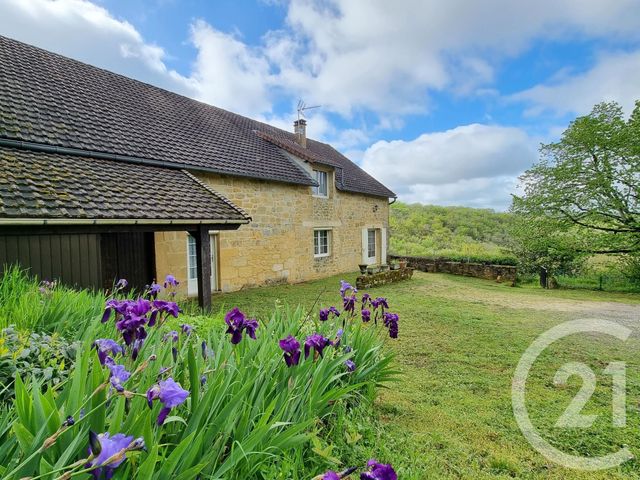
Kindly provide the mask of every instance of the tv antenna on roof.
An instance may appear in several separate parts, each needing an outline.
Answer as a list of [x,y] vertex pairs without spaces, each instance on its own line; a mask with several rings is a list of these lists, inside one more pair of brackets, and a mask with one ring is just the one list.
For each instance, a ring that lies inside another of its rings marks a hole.
[[319,108],[321,107],[321,105],[309,106],[306,105],[304,101],[300,99],[297,106],[298,120],[305,117],[305,116],[304,112],[307,110]]

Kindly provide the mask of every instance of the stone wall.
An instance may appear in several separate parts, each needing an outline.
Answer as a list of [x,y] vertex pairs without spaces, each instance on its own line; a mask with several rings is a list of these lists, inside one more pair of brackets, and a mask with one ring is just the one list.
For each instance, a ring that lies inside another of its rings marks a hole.
[[406,259],[408,262],[408,266],[421,271],[433,273],[447,273],[457,275],[469,276],[510,283],[511,285],[515,285],[517,274],[517,267],[513,266],[497,265],[491,265],[478,263],[452,262],[439,260],[435,260],[431,258],[406,256],[390,255],[389,259]]
[[408,267],[403,269],[385,271],[370,275],[361,275],[356,278],[356,288],[361,289],[366,289],[391,283],[409,279],[413,276],[413,269]]
[[[266,284],[303,281],[356,270],[362,259],[362,228],[388,228],[388,199],[336,191],[333,181],[329,182],[330,189],[328,199],[312,196],[311,187],[212,174],[198,174],[199,178],[252,216],[252,222],[234,231],[222,231],[218,233],[219,252],[219,290],[230,291]],[[156,233],[156,261],[158,277],[163,278],[168,273],[175,273],[179,278],[186,279],[187,267],[187,232]],[[315,259],[313,249],[313,231],[320,228],[331,230],[331,255]],[[180,293],[187,293],[185,286]]]

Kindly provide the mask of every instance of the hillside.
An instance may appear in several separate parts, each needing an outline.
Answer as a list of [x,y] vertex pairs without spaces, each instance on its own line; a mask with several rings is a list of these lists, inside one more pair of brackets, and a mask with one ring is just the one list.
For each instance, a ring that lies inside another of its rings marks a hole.
[[488,209],[477,209],[466,207],[446,207],[396,202],[390,208],[390,252],[402,255],[420,255],[468,258],[477,257],[500,257],[505,255],[505,248],[508,242],[508,228],[512,218],[509,213],[501,213]]

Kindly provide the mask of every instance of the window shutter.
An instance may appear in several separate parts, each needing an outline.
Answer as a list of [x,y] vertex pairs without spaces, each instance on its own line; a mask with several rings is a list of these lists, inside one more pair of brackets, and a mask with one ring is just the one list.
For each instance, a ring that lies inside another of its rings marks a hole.
[[362,256],[361,263],[363,264],[367,264],[368,262],[368,229],[363,227],[362,232]]
[[380,248],[381,256],[381,263],[386,265],[387,261],[387,231],[385,227],[381,228],[381,250]]

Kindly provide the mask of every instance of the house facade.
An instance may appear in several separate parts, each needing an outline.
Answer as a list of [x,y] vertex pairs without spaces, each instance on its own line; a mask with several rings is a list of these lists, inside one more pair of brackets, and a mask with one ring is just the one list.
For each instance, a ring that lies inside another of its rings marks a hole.
[[[260,285],[303,281],[356,270],[361,263],[382,263],[386,259],[389,207],[387,198],[340,191],[330,182],[335,173],[328,169],[323,169],[329,179],[325,195],[320,195],[313,187],[288,185],[243,178],[207,174],[199,177],[250,215],[252,222],[233,232],[212,232],[212,286],[213,290],[230,291]],[[198,289],[193,283],[193,255],[189,256],[189,245],[194,246],[188,235],[177,232],[161,232],[156,234],[156,263],[159,276],[172,271],[181,278],[191,279],[191,287],[183,286],[183,293],[196,294]]]
[[[100,287],[128,273],[142,248],[145,267],[136,274],[137,288],[172,273],[181,280],[181,294],[209,297],[208,291],[230,291],[258,285],[302,281],[357,269],[359,264],[385,263],[386,255],[389,202],[395,194],[329,145],[306,137],[306,121],[299,119],[290,132],[4,37],[0,37],[0,160],[4,169],[0,176],[0,264],[19,263],[41,277],[58,278],[75,285]],[[89,282],[80,272],[88,249],[96,252],[91,260],[100,273]],[[53,242],[63,242],[55,262],[46,262]],[[96,235],[81,242],[72,235]]]

